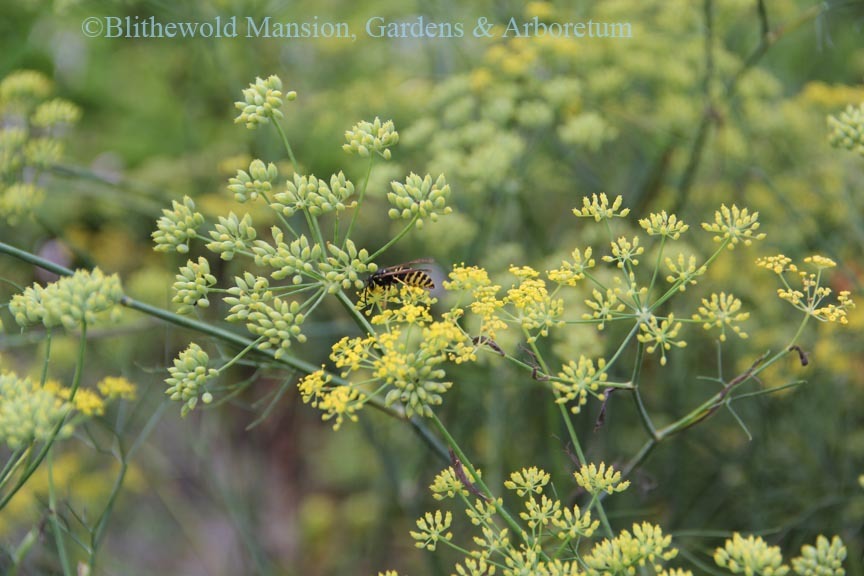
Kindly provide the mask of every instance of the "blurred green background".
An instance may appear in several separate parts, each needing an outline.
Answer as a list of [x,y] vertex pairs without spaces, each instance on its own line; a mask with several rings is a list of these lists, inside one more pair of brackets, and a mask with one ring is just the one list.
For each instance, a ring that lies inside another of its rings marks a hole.
[[[748,341],[727,345],[722,362],[729,373],[745,369],[762,351],[782,344],[793,320],[774,294],[773,278],[751,266],[756,256],[781,252],[796,259],[817,251],[840,262],[829,283],[860,294],[864,240],[864,157],[828,147],[826,117],[864,100],[864,3],[853,1],[766,0],[772,43],[761,48],[756,1],[618,0],[607,2],[424,2],[372,1],[56,2],[0,0],[0,77],[21,69],[39,70],[54,81],[56,94],[82,107],[82,121],[68,134],[66,156],[46,177],[47,198],[31,219],[0,227],[0,240],[39,254],[59,253],[70,266],[93,266],[121,274],[127,293],[155,305],[170,307],[170,283],[186,257],[153,253],[150,235],[162,207],[189,194],[210,218],[238,209],[225,187],[228,178],[254,158],[284,163],[281,145],[270,130],[249,131],[235,124],[233,103],[254,76],[278,75],[299,98],[285,107],[285,126],[303,170],[322,176],[341,170],[357,182],[365,165],[340,151],[344,132],[360,119],[393,119],[402,137],[391,163],[377,165],[354,239],[358,246],[377,247],[399,229],[386,218],[388,181],[411,171],[447,175],[455,212],[404,240],[382,265],[431,256],[445,270],[455,263],[479,264],[500,275],[512,264],[554,267],[575,248],[602,241],[601,234],[569,214],[583,196],[601,192],[622,196],[637,218],[662,209],[674,210],[696,229],[724,201],[759,209],[768,240],[752,249],[728,254],[704,283],[735,292],[754,313]],[[94,336],[90,372],[123,374],[138,384],[141,398],[127,413],[105,416],[132,439],[154,423],[128,477],[100,557],[100,574],[372,574],[390,567],[408,574],[450,574],[449,554],[418,552],[408,534],[416,517],[430,507],[427,486],[445,464],[401,424],[371,410],[336,433],[302,402],[291,384],[297,375],[239,366],[235,381],[256,377],[251,387],[224,406],[195,412],[183,421],[164,397],[165,368],[193,335],[130,313],[119,326]],[[611,520],[618,530],[644,518],[661,523],[692,560],[706,563],[723,536],[754,530],[793,553],[820,533],[841,535],[849,548],[848,574],[862,574],[864,494],[856,479],[864,472],[864,322],[854,313],[849,328],[818,327],[805,337],[812,363],[804,371],[791,358],[762,378],[766,387],[805,377],[807,384],[785,394],[760,397],[737,407],[753,439],[726,412],[660,446],[633,479],[635,488],[608,501]],[[561,493],[573,489],[562,427],[548,393],[495,360],[457,369],[440,416],[496,487],[514,469],[537,464],[551,471]],[[111,15],[187,22],[228,16],[349,22],[359,39],[88,39],[80,29],[85,17]],[[370,16],[473,23],[478,17],[629,21],[635,29],[633,39],[372,39],[361,31]],[[696,376],[717,376],[714,342],[695,330],[667,367],[646,366],[646,400],[659,422],[670,421],[709,395],[712,386]],[[611,400],[605,426],[595,432],[596,402],[574,420],[590,459],[623,465],[646,440],[631,402],[622,395]],[[64,449],[68,509],[92,508],[113,482],[112,460],[71,439]],[[309,342],[295,351],[314,365],[325,360],[331,343],[357,330],[335,305],[307,322]],[[614,351],[618,334],[574,327],[542,345],[560,360]],[[44,497],[35,481],[0,517],[0,540],[10,546],[43,517]],[[3,312],[2,365],[24,373],[40,369],[40,347]],[[42,278],[29,267],[2,256],[0,276],[24,285]],[[31,574],[56,573],[52,542],[45,540],[30,557]],[[74,343],[55,343],[52,371],[72,370]],[[230,280],[243,266],[211,259],[218,277]],[[683,296],[678,306],[692,312],[700,292]],[[693,236],[691,250],[705,255],[711,246]],[[566,304],[577,309],[585,295],[574,292]],[[0,301],[14,293],[4,283]],[[271,406],[266,419],[247,430]]]

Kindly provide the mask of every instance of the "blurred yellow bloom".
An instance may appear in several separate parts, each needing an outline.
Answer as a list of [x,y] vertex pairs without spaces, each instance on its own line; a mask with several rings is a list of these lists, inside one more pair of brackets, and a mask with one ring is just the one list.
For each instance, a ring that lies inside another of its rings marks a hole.
[[104,378],[97,383],[97,387],[100,392],[105,398],[110,399],[118,398],[126,400],[135,400],[137,393],[136,386],[124,377],[118,377],[110,376]]

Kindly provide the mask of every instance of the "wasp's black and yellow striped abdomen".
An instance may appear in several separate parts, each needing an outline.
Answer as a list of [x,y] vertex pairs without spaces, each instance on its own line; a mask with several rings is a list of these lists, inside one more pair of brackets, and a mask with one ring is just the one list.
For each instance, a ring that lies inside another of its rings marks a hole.
[[365,306],[370,296],[377,291],[389,292],[393,288],[397,289],[402,286],[410,286],[430,290],[435,289],[435,284],[428,270],[423,268],[414,268],[415,264],[433,262],[429,259],[421,259],[381,269],[369,276],[361,293],[361,303]]

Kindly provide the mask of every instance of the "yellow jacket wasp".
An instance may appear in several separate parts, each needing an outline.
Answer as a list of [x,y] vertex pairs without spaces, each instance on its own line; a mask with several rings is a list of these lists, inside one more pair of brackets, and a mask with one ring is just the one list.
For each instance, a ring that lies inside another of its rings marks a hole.
[[401,285],[416,287],[429,290],[435,289],[435,285],[429,269],[414,267],[418,264],[433,263],[431,258],[413,260],[405,263],[379,269],[368,277],[360,294],[360,305],[365,308],[371,295],[378,290],[384,290],[384,304],[386,308],[386,295],[393,289],[398,289]]

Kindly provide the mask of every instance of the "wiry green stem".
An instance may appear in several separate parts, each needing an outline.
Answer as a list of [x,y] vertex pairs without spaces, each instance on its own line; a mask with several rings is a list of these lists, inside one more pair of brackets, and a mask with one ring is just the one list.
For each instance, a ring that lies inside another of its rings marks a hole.
[[370,155],[364,180],[358,196],[357,205],[354,209],[347,231],[343,239],[343,243],[349,239],[351,235],[365,197],[365,195],[368,185],[375,157],[374,153]]
[[630,461],[624,469],[622,476],[626,477],[642,463],[659,443],[668,438],[708,419],[727,401],[734,390],[756,378],[759,374],[788,354],[791,348],[801,335],[809,320],[809,313],[803,319],[795,333],[786,346],[766,360],[768,353],[756,360],[750,368],[724,385],[723,389],[716,393],[678,420],[655,432],[652,438],[647,441],[636,455]]
[[[557,401],[561,398],[558,390],[553,388],[553,392],[556,399],[556,405],[563,419],[572,445],[576,453],[577,458],[581,466],[586,466],[588,463],[583,451],[568,411],[566,405]],[[614,534],[602,504],[598,499],[595,504],[595,508],[607,535],[611,538]],[[529,345],[536,359],[544,373],[549,373],[549,369],[535,342],[529,340]]]
[[476,469],[458,444],[438,417],[432,412],[432,420],[450,448],[474,480],[474,482],[494,506],[498,513],[514,533],[524,539],[526,538],[524,530],[498,500],[495,495],[480,477]]
[[419,218],[419,214],[416,214],[402,230],[368,258],[368,261],[372,261],[403,238],[407,233],[411,231]]
[[279,134],[288,155],[292,164],[292,166],[295,172],[299,169],[299,165],[294,154],[291,146],[286,134],[279,121],[274,119],[273,124]]

